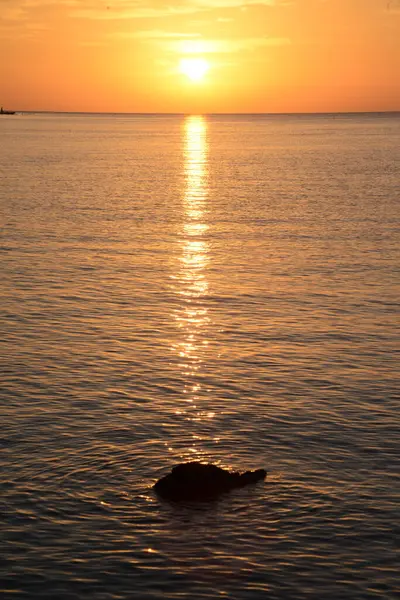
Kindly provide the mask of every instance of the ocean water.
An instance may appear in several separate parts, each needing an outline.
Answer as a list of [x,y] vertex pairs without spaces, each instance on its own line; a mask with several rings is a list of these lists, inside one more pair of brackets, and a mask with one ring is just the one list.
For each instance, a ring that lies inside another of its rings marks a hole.
[[[126,600],[131,599],[373,599],[394,598],[398,592],[400,517],[399,490],[399,211],[400,115],[210,116],[22,114],[0,119],[1,302],[0,487],[1,530],[0,588],[3,598]],[[176,463],[188,460],[208,461],[235,470],[267,468],[267,481],[202,504],[171,504],[158,499],[151,488]]]

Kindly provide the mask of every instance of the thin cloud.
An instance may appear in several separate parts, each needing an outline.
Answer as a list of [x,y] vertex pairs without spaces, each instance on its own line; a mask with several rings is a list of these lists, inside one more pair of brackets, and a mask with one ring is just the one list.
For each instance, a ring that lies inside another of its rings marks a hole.
[[252,51],[264,47],[269,47],[286,46],[291,44],[290,38],[272,37],[262,36],[264,37],[247,37],[234,39],[204,40],[206,39],[184,40],[184,39],[165,42],[166,49],[173,53],[184,54],[228,54],[237,53],[245,51]]
[[[55,15],[63,14],[64,18],[81,19],[93,21],[118,21],[159,19],[180,16],[191,15],[225,9],[244,9],[254,5],[269,7],[285,2],[285,0],[0,0],[2,5],[0,31],[28,31],[28,23],[40,27],[51,23]],[[227,17],[225,22],[229,22]]]
[[148,40],[171,38],[177,39],[186,38],[195,38],[200,36],[200,34],[196,33],[169,32],[160,30],[144,30],[138,31],[133,33],[133,36],[139,38],[150,39]]
[[165,17],[189,14],[220,9],[244,8],[252,6],[272,6],[285,0],[154,0],[1,0],[1,18],[9,20],[24,19],[33,17],[44,21],[47,15],[52,12],[61,10],[71,17],[95,20],[109,20],[144,19]]
[[[140,19],[157,18],[189,14],[220,9],[244,8],[257,5],[260,6],[273,6],[281,0],[172,0],[169,3],[164,0],[111,0],[100,5],[92,0],[84,0],[73,10],[71,14],[76,17],[104,20]],[[76,2],[76,0],[64,0],[64,2]]]

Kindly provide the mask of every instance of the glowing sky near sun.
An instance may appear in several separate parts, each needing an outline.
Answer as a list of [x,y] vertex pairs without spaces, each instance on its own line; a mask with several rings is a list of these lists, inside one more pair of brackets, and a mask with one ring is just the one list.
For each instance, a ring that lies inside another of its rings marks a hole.
[[105,111],[172,112],[287,112],[400,110],[400,0],[72,0],[0,0],[0,105],[14,109]]

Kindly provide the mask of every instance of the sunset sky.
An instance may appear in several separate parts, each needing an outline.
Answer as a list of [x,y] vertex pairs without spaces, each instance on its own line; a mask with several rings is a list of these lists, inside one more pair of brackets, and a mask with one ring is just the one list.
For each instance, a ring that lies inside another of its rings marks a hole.
[[38,110],[140,112],[297,112],[400,110],[400,0],[0,0],[0,105],[17,110]]

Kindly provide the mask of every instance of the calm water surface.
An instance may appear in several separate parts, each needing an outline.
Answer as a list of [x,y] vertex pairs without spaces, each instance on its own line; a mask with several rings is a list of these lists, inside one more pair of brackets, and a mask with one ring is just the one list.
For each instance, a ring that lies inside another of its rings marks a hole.
[[[398,593],[398,542],[400,533],[398,371],[400,117],[396,115],[258,116],[131,116],[26,114],[0,118],[1,282],[0,508],[2,513],[0,579],[3,598],[74,599],[299,599],[390,599]],[[233,492],[214,503],[179,506],[162,502],[153,493],[150,486],[177,462],[193,459],[211,461],[231,469],[268,468],[266,483]]]

